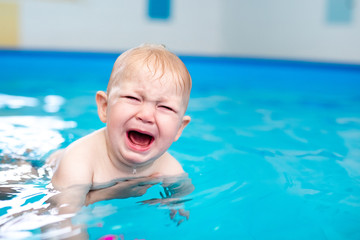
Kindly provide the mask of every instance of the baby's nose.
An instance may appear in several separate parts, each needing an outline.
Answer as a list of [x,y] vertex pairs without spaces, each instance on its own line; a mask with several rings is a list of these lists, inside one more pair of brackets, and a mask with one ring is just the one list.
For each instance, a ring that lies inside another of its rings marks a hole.
[[154,116],[155,108],[149,104],[144,104],[140,109],[137,114],[136,117],[136,119],[140,120],[145,123],[153,123],[154,121]]

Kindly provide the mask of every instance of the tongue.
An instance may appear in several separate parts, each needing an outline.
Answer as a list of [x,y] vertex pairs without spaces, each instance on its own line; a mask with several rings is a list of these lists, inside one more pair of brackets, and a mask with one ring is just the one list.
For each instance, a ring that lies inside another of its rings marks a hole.
[[132,143],[137,144],[135,145],[145,146],[149,145],[152,139],[152,136],[145,134],[143,134],[139,132],[134,131],[130,131],[129,133],[129,137]]

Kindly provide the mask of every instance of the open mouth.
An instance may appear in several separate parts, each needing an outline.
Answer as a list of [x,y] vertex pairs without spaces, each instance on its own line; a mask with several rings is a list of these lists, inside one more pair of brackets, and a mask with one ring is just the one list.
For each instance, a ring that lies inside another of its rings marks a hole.
[[147,148],[153,142],[154,138],[154,137],[148,134],[139,132],[137,131],[132,130],[127,133],[128,137],[128,138],[132,144],[141,148]]

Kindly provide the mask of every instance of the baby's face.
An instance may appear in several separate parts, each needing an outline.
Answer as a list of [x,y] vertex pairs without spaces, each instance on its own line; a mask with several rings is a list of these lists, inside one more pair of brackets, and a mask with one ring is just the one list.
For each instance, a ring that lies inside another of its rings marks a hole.
[[134,167],[144,165],[155,160],[165,153],[172,143],[179,138],[183,129],[190,120],[190,117],[184,115],[186,108],[186,103],[182,91],[176,87],[175,80],[165,74],[161,79],[157,79],[148,70],[146,66],[118,81],[110,91],[108,98],[107,113],[107,132],[109,140],[111,154],[125,164]]

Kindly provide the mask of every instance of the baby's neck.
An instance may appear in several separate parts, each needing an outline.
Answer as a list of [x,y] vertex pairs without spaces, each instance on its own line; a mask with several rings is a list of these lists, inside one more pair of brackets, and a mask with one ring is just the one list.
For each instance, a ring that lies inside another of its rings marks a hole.
[[113,165],[113,169],[116,171],[118,176],[121,177],[145,177],[150,175],[153,174],[154,170],[154,162],[146,163],[148,164],[136,165],[129,165],[124,163],[124,161],[114,158],[116,157],[109,156],[109,162]]

